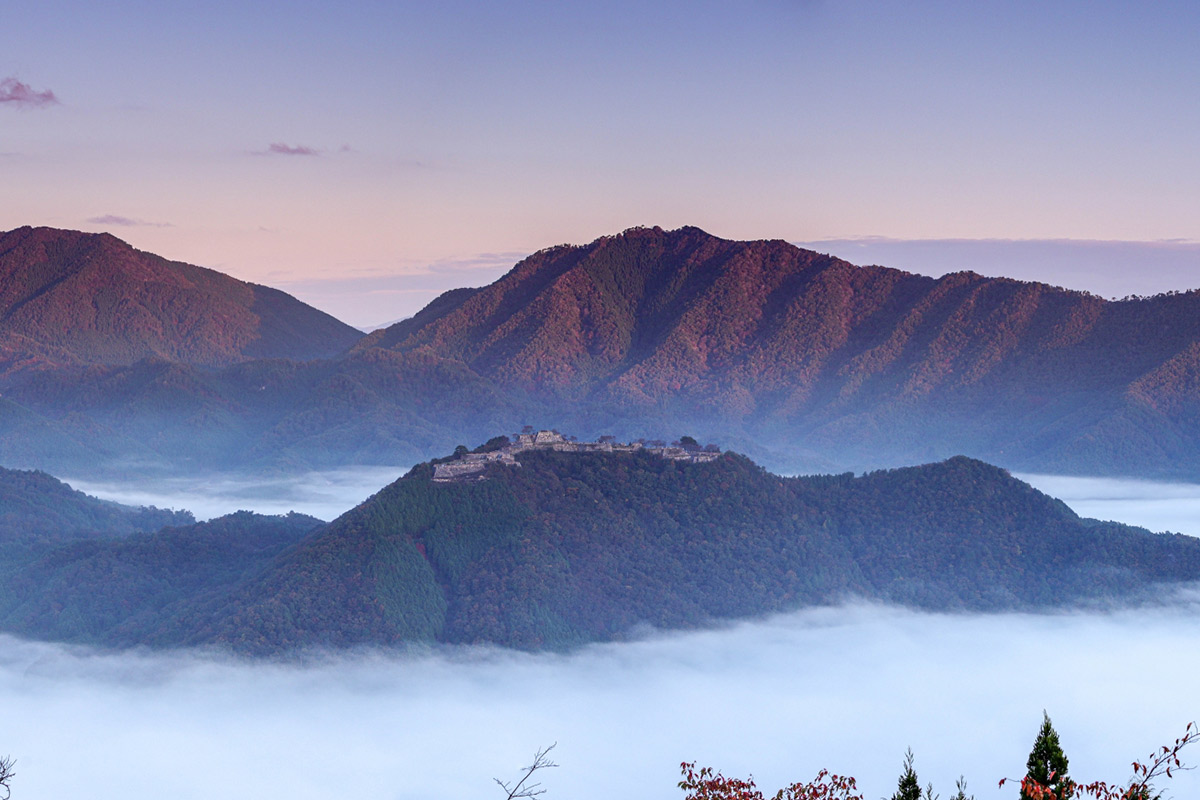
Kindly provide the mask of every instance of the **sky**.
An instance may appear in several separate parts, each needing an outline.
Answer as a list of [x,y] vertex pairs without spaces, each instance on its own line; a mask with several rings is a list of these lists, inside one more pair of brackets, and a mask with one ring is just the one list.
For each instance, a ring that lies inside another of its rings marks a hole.
[[407,316],[447,287],[488,283],[525,254],[560,243],[581,243],[637,225],[696,225],[724,238],[814,242],[857,263],[902,251],[902,267],[933,274],[983,263],[991,274],[1024,273],[1108,295],[1200,287],[1199,58],[1200,8],[1192,3],[871,2],[806,0],[569,3],[215,2],[201,4],[8,0],[0,36],[0,229],[40,225],[113,233],[140,248],[285,289],[359,326]]

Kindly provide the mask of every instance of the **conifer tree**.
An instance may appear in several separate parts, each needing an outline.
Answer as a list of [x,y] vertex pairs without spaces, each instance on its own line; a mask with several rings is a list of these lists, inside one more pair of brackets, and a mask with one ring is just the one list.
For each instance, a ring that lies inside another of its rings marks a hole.
[[899,779],[896,793],[892,796],[891,800],[921,800],[921,791],[916,773],[913,767],[913,754],[910,747],[906,752],[905,760],[902,773]]
[[[1048,715],[1044,710],[1044,720],[1027,761],[1027,775],[1028,779],[1053,792],[1053,796],[1059,800],[1065,800],[1073,795],[1073,787],[1068,774],[1068,760],[1060,746],[1058,734],[1053,727]],[[1023,787],[1019,800],[1034,800],[1033,796]]]

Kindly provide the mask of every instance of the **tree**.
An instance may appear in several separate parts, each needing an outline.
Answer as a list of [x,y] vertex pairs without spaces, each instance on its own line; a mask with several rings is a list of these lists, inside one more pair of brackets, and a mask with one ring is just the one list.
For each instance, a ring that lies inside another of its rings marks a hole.
[[[1163,776],[1170,778],[1174,772],[1192,769],[1194,767],[1184,765],[1179,754],[1182,749],[1200,738],[1200,730],[1194,721],[1187,725],[1183,736],[1175,740],[1173,746],[1165,745],[1149,755],[1146,763],[1133,761],[1133,775],[1125,786],[1099,781],[1084,785],[1070,782],[1067,787],[1071,792],[1098,800],[1159,800],[1162,795],[1154,792],[1153,781]],[[1041,800],[1054,800],[1061,796],[1055,789],[1039,782],[1028,774],[1021,782],[1021,796]],[[999,784],[1002,788],[1009,779],[1005,778]]]
[[3,793],[1,800],[7,800],[11,795],[10,781],[15,774],[12,769],[15,763],[13,759],[6,757],[0,757],[0,789]]
[[[728,778],[708,767],[696,769],[694,763],[683,762],[681,766],[683,780],[677,785],[688,793],[685,800],[764,800],[763,793],[757,788],[753,779]],[[822,769],[813,781],[806,783],[795,783],[779,790],[771,800],[864,800],[861,794],[856,793],[856,783],[854,778],[829,773]]]
[[956,784],[956,794],[949,800],[975,800],[973,795],[968,796],[966,793],[967,784],[964,777],[960,776]]
[[1023,781],[1020,800],[1037,800],[1041,798],[1064,800],[1073,796],[1073,786],[1068,773],[1068,760],[1061,748],[1058,735],[1054,728],[1048,715],[1044,710],[1044,720],[1030,753],[1027,763],[1027,779],[1051,793],[1032,794]]
[[902,773],[898,781],[898,788],[891,800],[921,800],[921,791],[913,763],[914,756],[910,747],[906,752]]
[[539,770],[559,766],[548,758],[549,752],[555,748],[556,742],[549,746],[538,750],[531,764],[523,769],[524,773],[514,786],[499,779],[493,779],[507,794],[507,800],[516,800],[520,798],[533,798],[545,793],[545,789],[540,788],[541,783],[526,783]]

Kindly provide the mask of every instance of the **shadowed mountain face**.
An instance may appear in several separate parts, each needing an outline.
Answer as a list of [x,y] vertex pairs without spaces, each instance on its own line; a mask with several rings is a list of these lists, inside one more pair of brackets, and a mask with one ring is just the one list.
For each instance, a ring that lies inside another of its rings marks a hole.
[[125,365],[150,357],[203,366],[222,366],[256,358],[288,358],[304,360],[332,356],[348,348],[362,333],[277,290],[243,282],[218,272],[165,259],[136,250],[111,235],[26,227],[0,234],[0,366],[7,368],[98,364]]

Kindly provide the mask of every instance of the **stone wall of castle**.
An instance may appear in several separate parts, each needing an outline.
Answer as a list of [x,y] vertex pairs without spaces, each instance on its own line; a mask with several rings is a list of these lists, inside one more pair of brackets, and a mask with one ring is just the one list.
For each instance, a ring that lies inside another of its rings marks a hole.
[[625,444],[614,441],[612,437],[602,437],[598,442],[583,442],[571,441],[558,432],[542,430],[535,433],[521,433],[514,436],[511,443],[494,451],[483,453],[465,453],[454,460],[435,465],[433,480],[437,482],[449,482],[483,478],[482,474],[489,463],[496,463],[517,467],[521,466],[516,457],[519,453],[532,450],[547,450],[576,453],[603,452],[632,452],[643,450],[671,460],[695,463],[707,463],[715,460],[721,456],[720,450],[710,449],[703,450],[655,444],[648,445],[638,442]]

